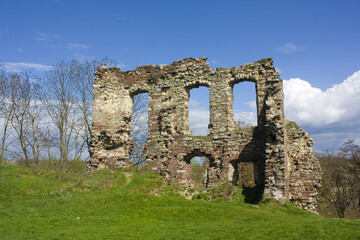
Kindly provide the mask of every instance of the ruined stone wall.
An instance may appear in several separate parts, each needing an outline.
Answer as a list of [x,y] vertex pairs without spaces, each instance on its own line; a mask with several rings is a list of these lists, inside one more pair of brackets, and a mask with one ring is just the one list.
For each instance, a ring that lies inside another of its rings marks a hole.
[[[308,188],[302,186],[298,187],[294,181],[297,171],[288,156],[287,148],[295,141],[287,141],[283,107],[282,81],[274,68],[272,58],[265,59],[238,67],[211,69],[205,58],[189,58],[175,62],[170,65],[147,65],[139,67],[132,71],[123,72],[116,68],[99,68],[95,73],[92,138],[90,167],[92,170],[107,167],[119,167],[131,165],[129,155],[133,145],[130,135],[133,98],[136,94],[145,92],[149,94],[148,136],[146,144],[146,157],[153,169],[177,184],[184,186],[192,186],[190,159],[195,156],[206,156],[210,161],[208,172],[207,186],[213,186],[226,182],[236,182],[238,162],[250,162],[254,164],[255,184],[265,184],[265,196],[280,200],[290,199],[302,206],[303,201],[297,200],[304,197]],[[232,106],[233,102],[232,85],[244,81],[254,82],[256,90],[257,116],[258,126],[246,132],[240,131],[234,123]],[[210,123],[208,136],[193,136],[188,125],[189,90],[201,86],[205,86],[209,88]],[[305,149],[311,156],[311,147],[305,144]],[[313,180],[309,180],[307,184],[314,185]],[[317,169],[312,172],[318,177]],[[296,195],[299,190],[305,194]],[[318,162],[314,157],[310,162]],[[301,168],[304,164],[296,165]],[[308,174],[312,171],[306,170]]]
[[308,133],[303,131],[296,123],[287,121],[286,123],[287,137],[286,139],[287,143],[287,155],[289,156],[290,166],[289,186],[290,192],[290,200],[302,208],[313,211],[317,211],[317,202],[319,193],[321,177],[320,172],[321,172],[320,163],[312,151],[313,140]]

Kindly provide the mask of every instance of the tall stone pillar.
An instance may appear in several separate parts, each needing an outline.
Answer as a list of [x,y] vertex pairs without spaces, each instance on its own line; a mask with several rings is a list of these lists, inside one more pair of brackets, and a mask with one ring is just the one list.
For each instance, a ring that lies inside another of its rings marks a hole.
[[122,167],[130,164],[129,153],[132,147],[132,142],[130,138],[132,112],[133,102],[129,91],[117,82],[116,75],[117,69],[108,69],[100,68],[95,73],[95,79],[93,101],[93,123],[91,148],[90,150],[92,154],[90,162],[90,170],[94,170],[95,168],[116,167]]
[[233,99],[232,86],[226,81],[214,81],[209,90],[210,95],[209,100],[210,98],[210,135],[214,136],[216,135],[220,135],[227,132],[232,131],[234,127],[233,116],[233,111],[232,107]]
[[269,197],[281,201],[288,199],[288,177],[289,173],[288,168],[288,164],[285,147],[285,129],[284,122],[283,99],[283,95],[282,80],[278,78],[278,73],[276,73],[271,60],[263,64],[262,76],[257,83],[258,109],[258,117],[259,129],[264,135],[265,141],[264,151],[265,149],[265,197]]

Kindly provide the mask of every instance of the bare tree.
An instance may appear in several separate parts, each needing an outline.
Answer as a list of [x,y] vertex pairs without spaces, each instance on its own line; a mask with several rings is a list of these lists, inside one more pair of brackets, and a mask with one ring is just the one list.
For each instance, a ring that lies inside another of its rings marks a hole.
[[234,121],[236,127],[241,128],[248,128],[253,127],[253,125],[243,120],[238,120]]
[[340,148],[341,152],[340,155],[349,160],[347,167],[348,169],[348,177],[351,182],[352,197],[354,206],[357,206],[358,212],[360,215],[360,146],[356,144],[355,143],[354,139],[349,139],[348,141],[344,143],[342,147]]
[[[43,128],[41,134],[41,141],[42,145],[41,146],[43,150],[44,156],[43,154],[43,158],[50,160],[56,158],[56,155],[53,150],[55,148],[57,148],[57,144],[56,137],[52,128],[46,125],[47,126],[43,126]],[[47,123],[45,121],[44,125]]]
[[[74,59],[70,61],[63,61],[54,66],[53,70],[47,72],[46,85],[48,86],[45,100],[50,117],[57,130],[57,134],[59,139],[58,146],[61,160],[68,160],[70,155],[75,159],[80,159],[85,157],[85,149],[90,154],[89,150],[91,137],[93,89],[95,69],[102,65],[115,66],[115,61],[105,58],[101,60],[89,60],[81,61]],[[50,135],[45,139],[50,143]]]
[[349,183],[346,177],[346,169],[345,162],[343,162],[343,159],[335,158],[327,162],[327,168],[326,173],[323,178],[323,187],[322,191],[324,192],[323,196],[329,200],[335,207],[339,217],[342,218],[345,216],[345,211],[350,205],[352,200],[351,197],[351,190],[349,186]]
[[10,100],[9,81],[9,74],[7,74],[2,64],[0,64],[0,111],[1,129],[0,142],[1,146],[0,153],[0,163],[2,163],[5,159],[5,155],[7,151],[9,144],[9,138],[11,130],[10,128],[11,126],[11,120],[13,113],[14,107]]
[[39,84],[31,84],[31,94],[30,105],[29,110],[26,117],[27,130],[28,140],[28,144],[32,155],[32,159],[37,166],[41,158],[41,152],[43,149],[43,139],[44,131],[46,128],[42,119],[44,119],[44,106],[40,98],[40,92],[41,90]]
[[336,156],[329,154],[320,158],[322,165],[323,174],[322,193],[323,197],[329,201],[335,208],[339,217],[343,218],[347,209],[352,205],[357,206],[358,212],[360,208],[359,204],[360,200],[360,147],[354,143],[354,140],[349,140],[344,143],[342,148],[340,148],[341,152]]
[[52,70],[47,73],[46,78],[46,84],[47,88],[44,100],[47,110],[49,116],[56,129],[56,134],[58,138],[58,149],[61,161],[65,161],[69,160],[72,154],[74,159],[79,159],[85,147],[85,143],[79,140],[80,136],[81,118],[80,110],[77,106],[78,98],[76,94],[76,81],[79,76],[77,72],[79,67],[79,62],[75,60],[68,62],[63,61],[54,66]]
[[39,137],[41,134],[41,129],[40,124],[41,116],[40,89],[40,85],[30,82],[30,76],[27,72],[22,74],[11,74],[10,81],[10,100],[13,107],[13,113],[11,119],[11,124],[16,134],[18,142],[20,146],[20,151],[13,151],[17,156],[25,161],[25,164],[29,166],[32,163],[38,164],[40,159],[40,141]]

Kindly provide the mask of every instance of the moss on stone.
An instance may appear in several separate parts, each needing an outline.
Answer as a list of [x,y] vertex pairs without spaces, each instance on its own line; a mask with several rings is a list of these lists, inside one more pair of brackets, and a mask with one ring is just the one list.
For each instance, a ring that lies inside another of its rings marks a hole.
[[286,120],[286,129],[289,130],[293,129],[298,130],[302,129],[301,128],[296,122]]
[[189,137],[195,139],[211,139],[214,137],[207,135],[199,135],[195,136],[191,135],[187,135],[183,137]]
[[253,126],[249,127],[242,128],[238,127],[240,128],[235,128],[233,131],[233,132],[238,133],[242,133],[247,135],[251,135],[252,134],[255,127],[256,126]]

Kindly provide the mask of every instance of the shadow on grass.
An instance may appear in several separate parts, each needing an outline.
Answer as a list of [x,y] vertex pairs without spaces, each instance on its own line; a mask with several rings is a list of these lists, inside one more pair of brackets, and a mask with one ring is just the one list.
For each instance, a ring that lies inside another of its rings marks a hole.
[[242,193],[245,198],[244,201],[246,203],[253,204],[257,204],[262,200],[264,192],[264,184],[259,184],[252,187],[243,187],[243,189]]

